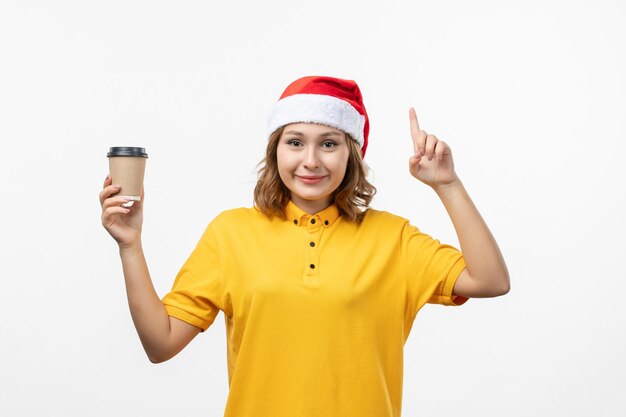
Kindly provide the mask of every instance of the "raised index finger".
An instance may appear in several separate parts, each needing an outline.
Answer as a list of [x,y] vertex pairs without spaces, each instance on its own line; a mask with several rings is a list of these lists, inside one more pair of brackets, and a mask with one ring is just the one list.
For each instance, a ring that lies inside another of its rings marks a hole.
[[411,130],[411,134],[414,146],[414,150],[415,154],[417,154],[419,149],[418,144],[419,146],[418,141],[419,133],[420,129],[416,113],[413,107],[411,107],[409,111],[410,122]]
[[416,113],[413,107],[411,107],[410,110],[410,116],[412,124],[412,126],[414,121],[414,125],[417,131],[421,130],[420,129]]

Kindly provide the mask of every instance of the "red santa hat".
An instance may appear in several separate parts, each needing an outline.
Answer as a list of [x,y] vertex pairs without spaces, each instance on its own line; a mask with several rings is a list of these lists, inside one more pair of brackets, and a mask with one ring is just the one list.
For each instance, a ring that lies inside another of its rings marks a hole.
[[274,105],[268,115],[268,137],[277,129],[287,124],[301,122],[324,124],[341,130],[347,133],[360,144],[363,158],[368,144],[369,120],[363,102],[361,91],[355,81],[323,76],[305,76],[289,84],[279,99]]

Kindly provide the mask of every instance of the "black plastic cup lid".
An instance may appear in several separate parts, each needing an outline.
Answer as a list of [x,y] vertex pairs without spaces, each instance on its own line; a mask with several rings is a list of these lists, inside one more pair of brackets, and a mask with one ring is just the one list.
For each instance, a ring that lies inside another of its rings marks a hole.
[[111,147],[108,153],[107,152],[107,157],[141,157],[148,158],[148,154],[145,152],[145,148],[137,147]]

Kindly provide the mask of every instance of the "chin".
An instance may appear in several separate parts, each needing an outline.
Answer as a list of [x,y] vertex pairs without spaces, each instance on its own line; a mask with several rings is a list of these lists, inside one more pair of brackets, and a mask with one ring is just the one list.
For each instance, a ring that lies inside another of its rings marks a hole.
[[315,195],[301,194],[297,194],[298,196],[299,197],[305,200],[310,201],[315,201],[319,200],[324,199],[328,196],[324,195],[316,194]]
[[326,198],[329,196],[325,193],[315,192],[313,193],[309,191],[311,190],[305,190],[301,192],[299,190],[296,192],[291,192],[292,195],[295,195],[303,199],[310,201],[314,201]]

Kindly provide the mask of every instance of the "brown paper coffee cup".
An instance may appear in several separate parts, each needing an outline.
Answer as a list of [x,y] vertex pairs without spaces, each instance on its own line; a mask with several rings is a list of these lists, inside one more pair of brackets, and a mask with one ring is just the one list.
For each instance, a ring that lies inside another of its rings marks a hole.
[[143,185],[146,162],[148,156],[144,148],[136,147],[111,147],[107,155],[109,159],[109,168],[112,184],[118,184],[121,186],[117,196],[124,197],[132,201],[122,204],[123,208],[132,206],[134,201],[140,201]]

